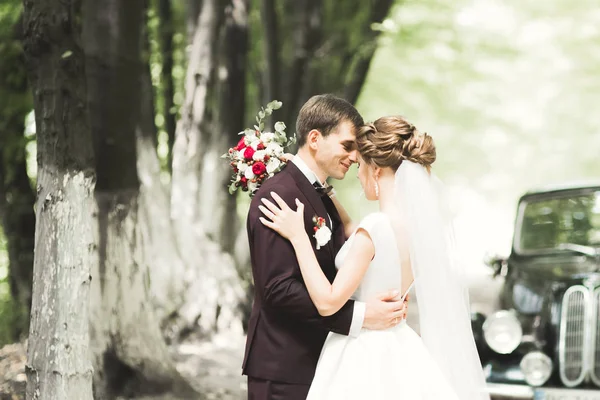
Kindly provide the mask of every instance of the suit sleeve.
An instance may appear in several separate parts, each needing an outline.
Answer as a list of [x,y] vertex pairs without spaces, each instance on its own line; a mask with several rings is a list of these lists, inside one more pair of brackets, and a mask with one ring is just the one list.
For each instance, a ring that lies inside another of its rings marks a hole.
[[[308,323],[316,324],[327,330],[341,334],[348,335],[352,321],[354,304],[354,300],[349,300],[337,313],[327,317],[320,316],[310,297],[300,274],[294,249],[291,243],[274,231],[262,224],[258,219],[262,214],[258,208],[260,201],[260,196],[268,198],[273,201],[263,190],[252,203],[248,220],[248,229],[253,245],[253,254],[255,290],[262,291],[265,306],[278,312],[282,312]],[[295,209],[295,198],[301,198],[298,193],[282,186],[278,186],[272,189],[284,199],[289,206]],[[311,221],[305,214],[305,224],[308,229],[312,228]]]

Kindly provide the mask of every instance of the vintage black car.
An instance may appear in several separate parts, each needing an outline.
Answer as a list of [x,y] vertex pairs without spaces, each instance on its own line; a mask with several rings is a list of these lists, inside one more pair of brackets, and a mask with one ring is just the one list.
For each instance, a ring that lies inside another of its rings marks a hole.
[[486,316],[479,314],[474,315],[473,326],[490,393],[501,398],[516,398],[542,400],[600,400],[600,182],[592,184],[564,186],[528,192],[519,199],[511,254],[507,259],[495,258],[489,264],[494,270],[494,275],[503,277],[504,281],[499,300],[501,310]]

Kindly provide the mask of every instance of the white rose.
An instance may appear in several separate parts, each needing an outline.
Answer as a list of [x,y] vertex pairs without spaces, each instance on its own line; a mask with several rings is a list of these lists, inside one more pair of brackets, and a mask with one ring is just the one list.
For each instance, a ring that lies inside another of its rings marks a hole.
[[250,180],[255,178],[255,174],[253,173],[252,168],[246,168],[244,174],[245,177],[250,181]]
[[264,143],[267,144],[271,142],[275,139],[275,134],[271,132],[265,132],[261,134],[261,138]]
[[266,149],[269,154],[272,154],[276,156],[277,157],[282,155],[283,154],[283,150],[282,146],[277,143],[273,143],[273,142],[268,144],[267,149]]
[[239,161],[237,164],[237,168],[240,173],[244,173],[248,166],[248,164],[247,163],[243,161]]
[[255,151],[257,150],[257,146],[261,143],[261,140],[255,136],[253,137],[252,137],[250,141],[250,145]]
[[323,246],[327,244],[330,240],[332,235],[331,231],[327,226],[323,226],[316,231],[314,235],[317,244],[316,249],[318,250]]
[[253,158],[256,161],[262,161],[267,153],[267,151],[265,150],[259,150],[254,153]]
[[281,161],[277,158],[272,157],[269,160],[266,167],[268,173],[270,174],[277,170],[280,166],[281,165]]

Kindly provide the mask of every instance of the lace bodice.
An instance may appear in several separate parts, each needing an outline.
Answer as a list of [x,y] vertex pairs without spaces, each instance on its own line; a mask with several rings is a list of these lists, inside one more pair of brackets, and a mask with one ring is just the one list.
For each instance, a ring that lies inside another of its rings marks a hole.
[[[401,268],[398,250],[392,226],[389,221],[389,217],[379,211],[368,215],[358,225],[357,230],[361,228],[368,232],[373,242],[375,249],[375,255],[371,262],[359,287],[351,298],[360,301],[366,301],[383,292],[389,290],[401,288]],[[343,265],[346,257],[352,245],[356,230],[348,239],[338,253],[335,260],[336,268],[340,269]]]

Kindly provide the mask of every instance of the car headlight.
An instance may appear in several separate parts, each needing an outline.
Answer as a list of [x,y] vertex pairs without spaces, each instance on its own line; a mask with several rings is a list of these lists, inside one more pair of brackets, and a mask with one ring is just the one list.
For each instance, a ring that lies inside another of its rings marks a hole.
[[487,318],[482,327],[485,340],[491,349],[500,354],[509,354],[519,346],[523,334],[521,324],[513,313],[509,311],[503,310],[491,315]]
[[553,366],[552,360],[545,354],[539,351],[532,351],[524,356],[520,363],[520,367],[527,383],[532,386],[540,386],[547,382],[551,375]]

